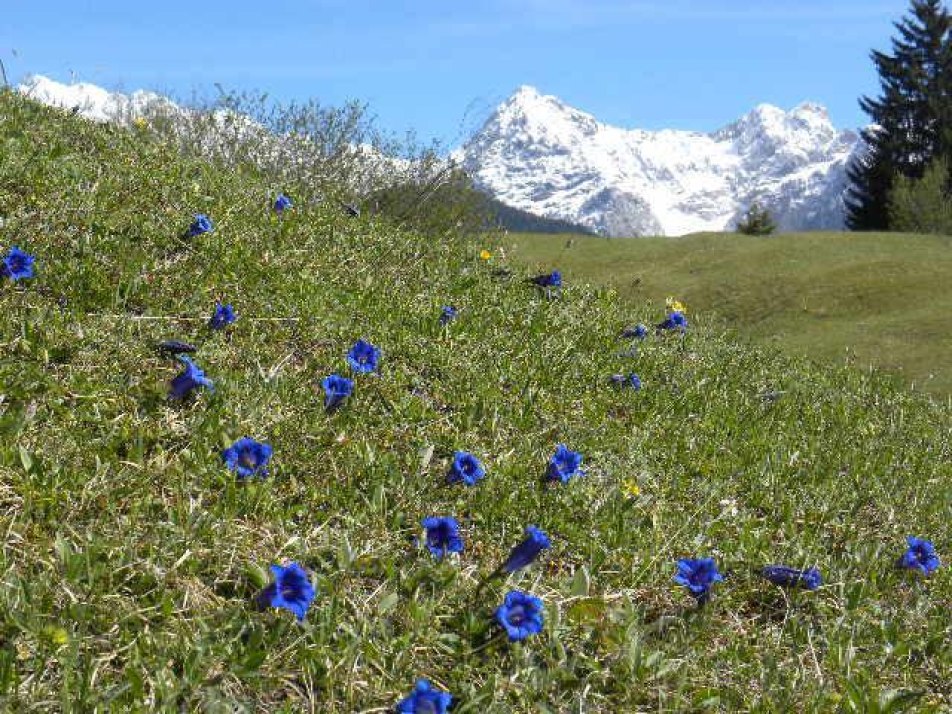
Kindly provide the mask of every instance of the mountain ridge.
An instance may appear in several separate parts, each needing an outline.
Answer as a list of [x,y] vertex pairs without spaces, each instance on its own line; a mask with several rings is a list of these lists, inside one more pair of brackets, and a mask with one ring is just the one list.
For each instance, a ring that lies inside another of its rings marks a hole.
[[846,166],[863,146],[857,132],[836,130],[822,104],[804,101],[789,111],[762,103],[739,119],[713,132],[625,129],[599,122],[594,116],[525,84],[521,86],[493,112],[476,134],[452,155],[474,176],[477,185],[509,205],[550,218],[578,223],[604,235],[672,235],[730,229],[754,200],[772,211],[782,231],[843,228]]

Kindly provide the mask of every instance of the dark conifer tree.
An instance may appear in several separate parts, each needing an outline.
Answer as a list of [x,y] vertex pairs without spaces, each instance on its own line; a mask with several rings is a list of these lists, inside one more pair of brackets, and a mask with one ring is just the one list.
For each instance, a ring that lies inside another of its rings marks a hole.
[[879,75],[882,93],[878,98],[862,97],[859,105],[871,118],[874,126],[862,132],[869,152],[848,170],[851,185],[847,192],[848,226],[855,230],[880,230],[888,228],[889,194],[895,175],[919,179],[934,157],[952,157],[952,41],[950,37],[952,18],[940,0],[912,0],[910,14],[894,25],[898,33],[892,40],[892,55],[873,50],[871,56]]

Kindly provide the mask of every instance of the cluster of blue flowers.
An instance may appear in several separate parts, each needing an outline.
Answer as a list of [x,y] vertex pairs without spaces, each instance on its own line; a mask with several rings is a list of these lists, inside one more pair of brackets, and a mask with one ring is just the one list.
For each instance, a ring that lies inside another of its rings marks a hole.
[[[360,338],[346,355],[347,362],[354,374],[371,374],[377,371],[382,350]],[[352,395],[354,388],[354,380],[337,374],[330,374],[322,380],[322,387],[324,391],[324,405],[327,412],[335,411]]]
[[[307,570],[296,562],[286,561],[270,567],[274,580],[256,595],[255,600],[260,609],[279,608],[292,612],[298,621],[303,621],[316,593]],[[519,590],[510,590],[494,612],[494,620],[510,642],[519,642],[542,632],[544,625],[544,604],[538,596]],[[270,444],[243,436],[221,452],[222,462],[241,480],[267,477],[273,450]],[[712,557],[678,559],[673,582],[684,587],[700,606],[709,601],[713,587],[724,579]],[[182,371],[171,380],[168,394],[172,400],[183,401],[199,390],[214,391],[213,382],[186,352],[195,351],[192,346],[172,340],[161,345],[180,363]],[[464,553],[465,543],[458,520],[449,516],[430,516],[422,519],[425,546],[434,559],[442,561],[452,554]],[[531,566],[552,543],[540,527],[526,526],[524,536],[490,577],[507,576]],[[397,713],[433,712],[445,714],[454,699],[449,693],[435,688],[422,678],[409,695],[396,704]],[[819,568],[800,569],[780,564],[760,567],[758,575],[780,587],[816,590],[823,584]],[[559,443],[546,465],[545,480],[563,485],[573,478],[584,476],[581,453]],[[932,542],[909,535],[906,551],[899,559],[897,566],[929,576],[941,565]],[[446,476],[447,483],[475,487],[487,476],[486,468],[476,455],[459,449],[454,454]],[[382,355],[381,348],[359,338],[346,354],[346,363],[355,377],[378,374]],[[323,378],[324,408],[329,413],[341,407],[353,393],[355,380],[334,373]],[[35,257],[14,246],[2,260],[2,276],[15,281],[32,277]],[[217,303],[207,326],[212,330],[222,330],[236,321],[238,317],[232,305]],[[685,334],[688,322],[681,310],[673,309],[655,326],[656,332],[676,331]],[[561,273],[556,270],[528,281],[547,292],[563,287]],[[196,237],[215,230],[212,221],[205,214],[197,214],[185,235]],[[640,390],[643,384],[637,374],[613,374],[608,381],[615,387]],[[439,324],[445,327],[458,318],[458,308],[448,304],[441,309]],[[649,329],[640,323],[623,331],[622,337],[644,341]],[[293,208],[292,199],[281,193],[273,203],[274,213],[281,214]]]
[[[270,566],[274,581],[256,595],[256,604],[261,608],[282,608],[293,612],[298,620],[303,620],[315,596],[315,590],[305,569],[295,561]],[[220,453],[226,467],[241,480],[267,477],[273,449],[270,444],[248,437],[242,437]],[[183,400],[200,388],[213,391],[213,383],[189,356],[178,354],[177,358],[184,370],[170,382],[170,399]],[[455,518],[434,518],[424,522],[428,532],[428,545],[435,554],[457,553],[462,551],[463,545]],[[352,373],[359,375],[377,373],[381,356],[381,349],[360,338],[345,356]],[[340,407],[354,391],[354,380],[332,373],[322,380],[325,410],[331,412]],[[222,330],[236,321],[238,317],[232,304],[217,303],[208,324],[211,330]],[[214,225],[207,215],[198,214],[186,233],[191,238],[213,231]],[[290,198],[281,193],[273,204],[274,213],[281,214],[292,208],[293,204]],[[194,351],[191,346],[175,341],[163,343],[171,352]],[[444,319],[452,312],[455,317],[455,308],[444,308]],[[417,696],[422,698],[424,689],[420,689]],[[445,694],[447,706],[450,696]]]
[[[684,586],[700,605],[708,601],[713,585],[725,579],[719,571],[713,557],[694,559],[682,559],[677,562],[677,571],[673,579],[678,584]],[[822,584],[822,576],[818,568],[797,569],[786,565],[766,565],[759,570],[759,575],[774,584],[786,588],[801,588],[812,591],[818,589]],[[907,536],[907,549],[897,563],[898,567],[920,573],[925,576],[931,575],[941,564],[933,544],[929,541],[912,536]]]

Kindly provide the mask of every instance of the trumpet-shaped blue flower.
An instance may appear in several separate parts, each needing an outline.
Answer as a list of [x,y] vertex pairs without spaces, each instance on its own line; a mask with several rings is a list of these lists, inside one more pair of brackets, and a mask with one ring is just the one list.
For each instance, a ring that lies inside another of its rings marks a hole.
[[278,195],[273,205],[273,210],[279,214],[293,207],[293,201],[283,193]]
[[622,337],[632,339],[644,339],[647,334],[647,327],[643,324],[639,324],[633,327],[629,327],[622,331]]
[[678,311],[672,311],[666,318],[666,319],[657,325],[657,330],[678,330],[684,333],[689,325],[687,319],[683,313]]
[[18,247],[14,246],[9,251],[2,261],[2,275],[9,278],[14,281],[32,278],[34,275],[34,268],[35,256],[24,251]]
[[529,279],[529,282],[540,287],[547,288],[560,288],[562,284],[562,277],[559,270],[553,270],[551,273],[539,275]]
[[185,370],[172,379],[170,385],[170,397],[179,400],[184,399],[192,393],[196,388],[205,388],[213,392],[213,382],[205,376],[204,372],[186,355],[179,355],[178,360]]
[[470,453],[462,451],[455,451],[454,458],[450,470],[447,476],[447,483],[454,483],[462,482],[469,486],[474,486],[478,481],[484,477],[486,473],[485,469],[480,461],[477,457]]
[[525,592],[513,590],[509,592],[506,596],[503,604],[498,607],[495,612],[495,619],[505,630],[510,641],[521,641],[542,631],[544,616],[543,604],[541,599]]
[[761,575],[772,583],[784,587],[803,587],[809,590],[817,590],[822,583],[822,577],[820,572],[815,566],[805,570],[797,569],[783,565],[769,565],[761,569]]
[[932,542],[912,536],[907,536],[908,549],[902,557],[899,563],[902,568],[917,570],[924,575],[929,575],[942,565]]
[[381,352],[379,348],[360,338],[352,347],[347,356],[348,363],[353,371],[357,373],[370,373],[376,371],[381,354]]
[[326,411],[332,411],[339,407],[353,392],[354,383],[351,379],[334,374],[326,377],[322,380],[322,385],[325,395],[324,403]]
[[452,702],[452,696],[447,692],[435,690],[427,680],[421,679],[416,682],[415,688],[411,694],[399,702],[396,706],[396,714],[447,714],[448,709]]
[[458,315],[458,310],[454,306],[448,305],[442,307],[441,312],[440,321],[439,319],[440,324],[444,326],[455,320]]
[[448,553],[463,553],[464,545],[460,535],[458,522],[452,517],[427,517],[422,521],[422,525],[426,530],[426,544],[431,553],[439,559]]
[[578,452],[571,451],[563,444],[559,444],[554,455],[549,460],[546,474],[548,479],[553,480],[558,480],[564,483],[569,481],[573,477],[578,476],[582,476],[586,473],[580,467],[582,459],[582,455]]
[[204,214],[196,214],[194,219],[187,232],[187,237],[195,237],[214,231],[214,225],[208,216]]
[[232,305],[228,304],[216,303],[215,311],[209,321],[208,325],[210,329],[219,330],[233,323],[237,320],[237,315]]
[[631,373],[627,376],[620,374],[612,375],[609,379],[611,385],[617,388],[623,388],[628,387],[636,391],[640,390],[643,384],[637,374]]
[[713,558],[703,558],[699,559],[681,559],[677,561],[677,573],[672,580],[677,583],[686,587],[699,603],[704,603],[709,597],[710,589],[714,584],[723,580],[723,576],[719,573]]
[[535,526],[528,526],[525,530],[526,538],[512,550],[506,561],[500,566],[499,571],[509,574],[526,567],[535,561],[543,550],[550,548],[550,540],[544,532]]
[[271,458],[273,450],[269,444],[257,441],[251,438],[244,437],[236,441],[233,445],[222,451],[222,457],[228,468],[236,472],[239,478],[244,478],[258,476],[263,477],[268,475],[267,465]]
[[299,621],[303,620],[315,596],[315,590],[306,571],[298,563],[291,562],[286,565],[275,565],[269,566],[274,577],[274,582],[262,590],[257,597],[258,606],[263,609],[268,607],[283,608],[293,612]]

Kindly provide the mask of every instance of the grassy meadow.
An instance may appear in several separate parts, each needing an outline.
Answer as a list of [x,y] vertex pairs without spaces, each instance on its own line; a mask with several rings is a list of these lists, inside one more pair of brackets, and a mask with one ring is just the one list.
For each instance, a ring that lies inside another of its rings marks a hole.
[[[800,360],[774,347],[738,341],[719,318],[729,297],[760,284],[773,303],[750,303],[749,323],[795,298],[764,272],[780,270],[766,249],[751,276],[725,273],[722,284],[704,288],[705,273],[721,264],[715,254],[667,253],[665,280],[644,259],[627,270],[623,294],[594,283],[594,264],[531,252],[526,238],[513,255],[563,266],[564,289],[550,296],[524,281],[529,273],[510,257],[479,258],[499,237],[418,234],[369,216],[351,217],[334,202],[300,204],[279,218],[269,207],[282,187],[252,168],[230,170],[175,152],[143,128],[98,126],[0,92],[0,253],[14,244],[37,256],[33,279],[0,283],[0,711],[386,712],[424,678],[453,696],[453,713],[748,711],[941,712],[952,708],[952,536],[952,413],[882,374]],[[301,624],[287,611],[253,606],[273,564],[287,558],[306,567],[317,595]],[[359,337],[381,347],[380,373],[354,376],[355,392],[336,413],[323,410],[322,378],[347,373],[346,352]],[[182,369],[154,349],[166,339],[189,340],[215,389],[180,403],[168,400],[169,381]],[[511,588],[543,599],[543,632],[509,643],[492,616]],[[224,466],[220,451],[245,435],[274,446],[269,478],[240,481]],[[650,335],[637,346],[618,338],[626,324],[660,321],[668,292],[689,301],[691,324],[687,335]],[[678,558],[713,557],[724,577],[703,607],[672,580]],[[502,580],[489,578],[530,525],[544,529],[553,544],[537,563]],[[466,547],[440,562],[420,544],[422,518],[457,517]],[[757,576],[762,565],[818,566],[824,582],[816,591],[783,590]],[[933,540],[944,564],[929,578],[896,568],[910,534]],[[918,281],[897,272],[894,285],[919,282],[924,331],[948,324],[926,279],[943,267],[927,257]],[[560,484],[544,481],[547,461],[561,442],[582,453],[585,475]],[[807,309],[826,312],[829,331],[849,324],[849,306],[876,298],[853,286],[836,301],[809,301]],[[475,487],[445,483],[455,449],[475,453],[488,473]],[[206,328],[216,300],[233,304],[239,320],[222,332]],[[215,231],[187,240],[179,237],[199,211],[214,220]],[[611,374],[638,373],[641,391],[609,387]],[[630,243],[601,243],[621,265]],[[650,301],[635,299],[629,283],[639,275]],[[457,320],[439,325],[443,305],[458,307]],[[663,256],[660,241],[638,244]]]
[[947,400],[952,390],[952,237],[878,233],[825,233],[817,232],[759,237],[736,234],[696,234],[678,238],[642,238],[631,240],[522,234],[510,235],[504,243],[516,259],[533,264],[560,267],[579,279],[616,289],[620,298],[636,307],[648,300],[662,305],[666,295],[678,295],[692,311],[721,317],[742,337],[824,362],[851,363],[860,368],[879,367],[899,375],[907,386]]

